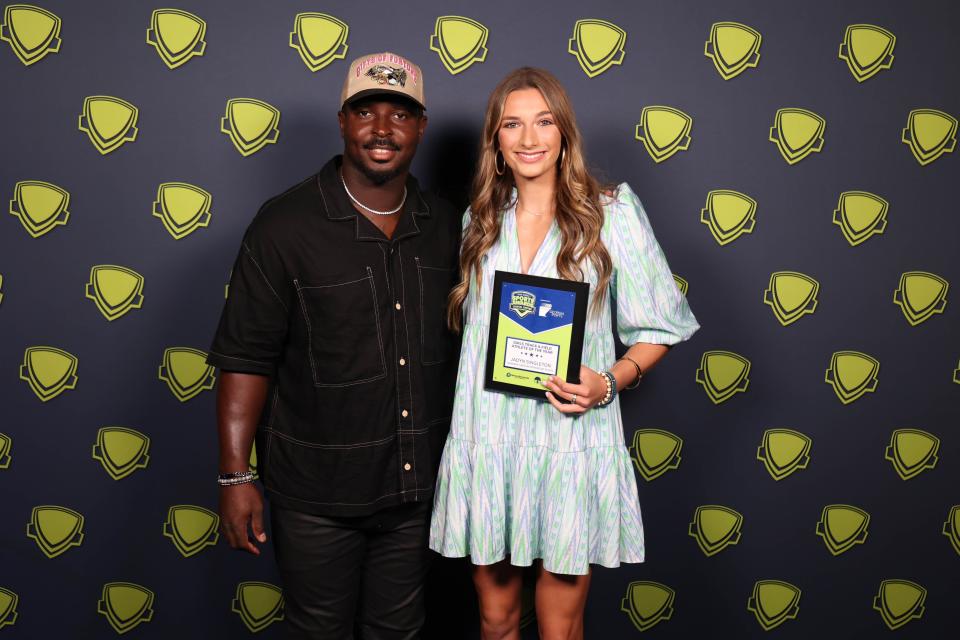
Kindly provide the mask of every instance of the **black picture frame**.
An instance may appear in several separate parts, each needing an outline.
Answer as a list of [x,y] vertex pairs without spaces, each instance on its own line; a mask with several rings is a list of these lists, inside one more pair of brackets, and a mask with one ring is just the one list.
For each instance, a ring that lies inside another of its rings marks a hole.
[[494,276],[494,280],[491,301],[490,318],[484,378],[484,387],[489,390],[503,392],[546,400],[546,387],[540,390],[522,385],[516,385],[493,379],[495,361],[498,339],[500,335],[499,324],[500,303],[503,293],[503,285],[507,283],[561,291],[572,292],[575,296],[571,339],[567,356],[567,382],[578,384],[583,348],[587,307],[590,287],[589,282],[579,282],[496,270]]

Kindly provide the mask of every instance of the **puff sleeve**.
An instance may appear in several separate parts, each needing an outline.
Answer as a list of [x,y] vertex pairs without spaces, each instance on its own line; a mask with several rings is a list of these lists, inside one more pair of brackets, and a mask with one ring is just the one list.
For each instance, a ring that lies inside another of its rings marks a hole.
[[671,345],[688,339],[700,328],[686,299],[679,290],[663,252],[655,237],[646,213],[639,199],[627,183],[622,183],[618,188],[615,198],[606,205],[603,239],[613,262],[611,285],[612,302],[616,305],[616,321],[618,334],[625,345],[630,346],[638,342]]

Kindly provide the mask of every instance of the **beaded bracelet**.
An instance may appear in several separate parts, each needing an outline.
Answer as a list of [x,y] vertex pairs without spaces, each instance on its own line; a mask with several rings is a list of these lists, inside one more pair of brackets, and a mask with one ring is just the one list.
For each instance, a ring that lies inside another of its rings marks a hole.
[[599,402],[596,406],[606,406],[612,403],[617,394],[616,380],[613,374],[609,371],[600,371],[599,374],[604,377],[607,388],[606,394]]
[[219,474],[217,481],[219,486],[230,486],[254,482],[256,478],[255,474],[251,471],[245,471],[241,472],[235,472]]

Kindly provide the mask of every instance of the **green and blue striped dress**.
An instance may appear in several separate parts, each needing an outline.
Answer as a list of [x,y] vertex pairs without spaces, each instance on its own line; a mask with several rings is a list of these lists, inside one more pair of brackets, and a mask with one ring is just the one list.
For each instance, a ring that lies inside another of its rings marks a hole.
[[[546,401],[484,390],[483,381],[494,270],[521,272],[514,204],[503,212],[500,238],[483,259],[483,282],[478,295],[473,286],[464,305],[465,322],[451,428],[443,453],[436,488],[429,547],[448,558],[469,556],[475,565],[488,565],[509,557],[512,564],[526,567],[539,557],[548,572],[586,575],[591,563],[614,568],[622,562],[642,562],[646,553],[636,482],[625,443],[619,403],[594,408],[575,418],[560,413]],[[605,205],[605,219],[601,237],[614,262],[610,289],[616,304],[617,332],[624,343],[674,344],[688,339],[699,327],[684,296],[680,293],[640,201],[625,182]],[[606,295],[600,314],[588,313],[582,362],[596,371],[608,368],[615,362],[615,345],[610,322],[610,294]],[[529,274],[557,278],[556,256],[560,248],[561,234],[555,220],[530,266]],[[594,293],[597,276],[589,265],[583,269]]]

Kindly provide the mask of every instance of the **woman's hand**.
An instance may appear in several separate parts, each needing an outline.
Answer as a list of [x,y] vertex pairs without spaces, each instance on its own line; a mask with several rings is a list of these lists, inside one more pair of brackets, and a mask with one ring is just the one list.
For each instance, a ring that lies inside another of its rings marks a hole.
[[606,382],[603,376],[588,367],[581,365],[580,370],[580,384],[569,383],[556,376],[551,376],[545,385],[548,389],[546,396],[551,404],[559,411],[566,414],[581,414],[598,404],[605,396],[607,391]]

